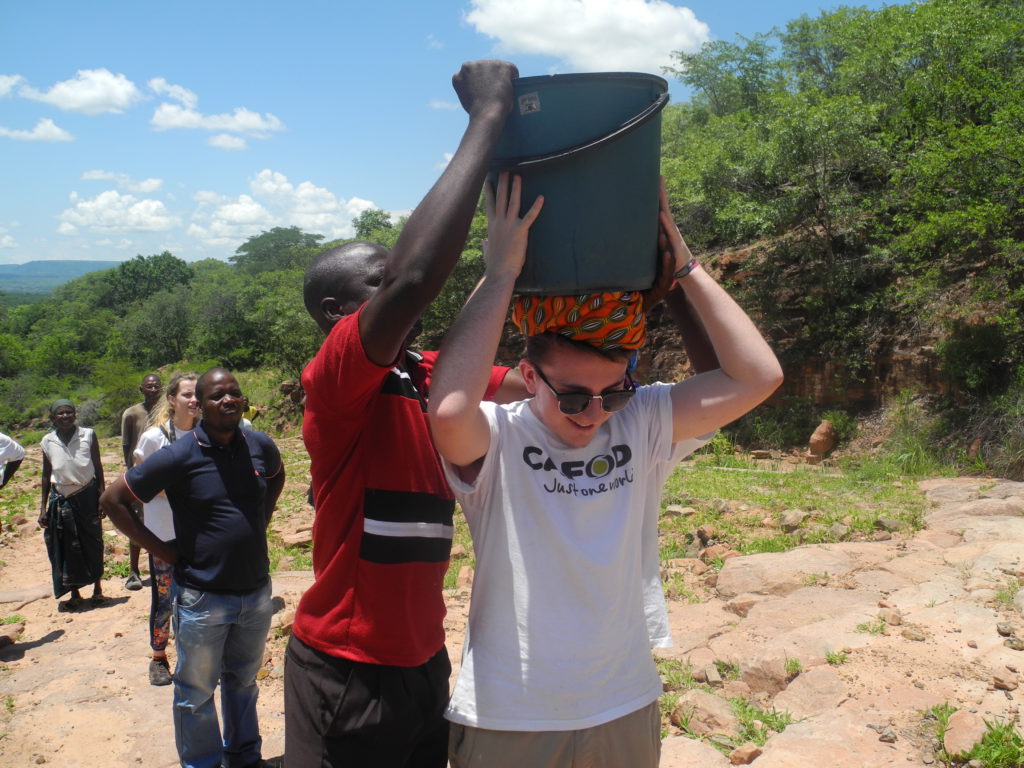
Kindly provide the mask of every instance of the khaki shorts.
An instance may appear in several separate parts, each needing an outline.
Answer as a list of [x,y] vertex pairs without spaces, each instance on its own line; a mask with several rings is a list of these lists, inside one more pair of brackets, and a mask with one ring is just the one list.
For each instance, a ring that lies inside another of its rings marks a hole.
[[660,756],[660,710],[657,701],[637,711],[602,725],[574,731],[545,731],[541,732],[489,730],[452,723],[449,738],[449,759],[451,768],[596,768],[657,768]]

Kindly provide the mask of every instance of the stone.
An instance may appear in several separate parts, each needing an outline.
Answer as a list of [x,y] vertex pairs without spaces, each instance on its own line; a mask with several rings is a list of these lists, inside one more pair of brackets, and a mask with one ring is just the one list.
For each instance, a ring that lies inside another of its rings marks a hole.
[[895,743],[897,740],[897,736],[894,730],[890,728],[886,728],[880,733],[879,737],[879,741],[885,743]]
[[298,531],[282,536],[282,542],[287,546],[312,546],[312,533],[310,529],[304,531]]
[[271,626],[280,636],[291,635],[295,617],[295,610],[287,610],[275,614],[272,620]]
[[704,681],[713,687],[721,687],[723,683],[722,678],[718,670],[717,665],[709,665],[704,668]]
[[780,520],[780,527],[784,532],[791,533],[797,529],[804,521],[808,517],[808,513],[804,511],[795,509],[788,509],[782,512]]
[[713,526],[706,524],[696,528],[696,535],[705,546],[707,546],[708,542],[715,539],[717,532]]
[[823,420],[814,431],[808,441],[808,449],[810,454],[820,456],[827,456],[835,447],[838,437],[837,432],[833,424],[827,420]]
[[715,544],[701,550],[699,555],[700,559],[706,563],[719,559],[726,559],[725,555],[731,551],[729,547],[723,544]]
[[0,625],[0,649],[16,643],[25,630],[25,623],[21,621],[12,624]]
[[1007,672],[1005,673],[997,673],[993,675],[993,684],[996,690],[1012,691],[1018,689],[1018,678],[1016,674]]
[[835,523],[828,527],[827,532],[829,538],[839,541],[845,540],[849,535],[851,531],[850,527],[841,523]]
[[691,689],[678,698],[670,714],[671,723],[681,727],[685,723],[696,733],[709,734],[713,733],[724,734],[736,733],[738,722],[728,702],[718,696],[699,689]]
[[456,586],[459,588],[472,588],[474,570],[470,565],[465,565],[460,567],[456,582]]
[[688,517],[696,514],[697,510],[692,507],[684,506],[674,504],[667,506],[663,514],[667,518]]
[[911,628],[906,628],[900,633],[903,637],[909,640],[917,642],[922,642],[926,639],[926,635],[919,630]]
[[943,746],[950,755],[960,755],[968,752],[981,741],[987,730],[984,720],[980,715],[961,709],[952,714],[949,719],[947,729],[943,739]]
[[703,768],[724,768],[730,765],[728,758],[712,746],[700,741],[681,736],[663,739],[659,768],[692,768],[697,765]]
[[826,666],[815,666],[803,672],[774,698],[773,707],[777,710],[789,712],[797,720],[819,715],[834,709],[848,697],[846,685],[837,672]]
[[878,612],[878,617],[886,622],[887,625],[892,626],[898,626],[902,624],[902,614],[897,608],[884,608]]
[[809,573],[825,573],[837,578],[849,573],[855,566],[850,556],[839,550],[817,545],[800,547],[783,553],[765,553],[728,559],[719,574],[717,589],[722,598],[729,599],[742,594],[751,594],[784,596],[804,587]]
[[1011,622],[1006,621],[997,623],[996,628],[999,635],[1005,637],[1010,637],[1015,634],[1013,625]]
[[789,681],[789,674],[786,668],[786,659],[782,656],[767,656],[752,661],[744,666],[741,673],[741,679],[755,692],[765,692],[773,696],[786,688]]
[[730,764],[735,765],[746,765],[751,763],[763,753],[763,750],[754,743],[748,743],[735,749],[728,756]]
[[877,518],[874,524],[877,529],[887,531],[891,533],[900,531],[908,527],[907,523],[902,521],[890,518]]
[[1004,641],[1003,645],[1011,649],[1011,650],[1020,651],[1024,650],[1024,639],[1016,637],[1011,637]]
[[763,596],[755,595],[740,595],[728,601],[725,605],[725,610],[745,618],[749,613],[752,607],[765,598]]

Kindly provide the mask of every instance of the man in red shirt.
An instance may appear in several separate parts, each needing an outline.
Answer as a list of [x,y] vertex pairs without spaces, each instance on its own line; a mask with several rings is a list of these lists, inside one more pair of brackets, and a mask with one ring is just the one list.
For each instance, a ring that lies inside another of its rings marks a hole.
[[[301,378],[306,395],[303,435],[310,457],[316,516],[313,533],[315,582],[300,600],[288,649],[285,694],[287,768],[349,766],[445,768],[449,727],[443,717],[451,667],[444,644],[442,587],[451,547],[454,501],[430,438],[426,402],[435,354],[408,351],[421,313],[441,290],[462,250],[489,163],[512,105],[512,79],[519,75],[513,65],[495,60],[465,64],[452,81],[470,120],[457,151],[444,172],[408,220],[392,251],[367,242],[354,242],[321,254],[305,273],[304,303],[328,338]],[[506,378],[509,369],[494,369],[486,393],[495,399],[510,400],[526,396],[518,375]]]

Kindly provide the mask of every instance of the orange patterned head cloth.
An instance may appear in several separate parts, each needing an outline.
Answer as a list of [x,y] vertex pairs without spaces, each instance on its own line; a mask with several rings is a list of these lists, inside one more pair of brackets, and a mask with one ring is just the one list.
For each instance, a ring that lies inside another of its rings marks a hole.
[[634,291],[593,293],[569,296],[517,296],[514,301],[512,320],[527,337],[547,332],[556,332],[570,339],[587,343],[601,349],[639,349],[645,341],[646,333],[642,294]]

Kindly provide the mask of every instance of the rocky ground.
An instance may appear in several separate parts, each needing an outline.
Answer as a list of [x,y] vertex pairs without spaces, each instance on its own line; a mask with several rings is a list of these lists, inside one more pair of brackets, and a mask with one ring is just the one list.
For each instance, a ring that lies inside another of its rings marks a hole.
[[[984,729],[984,721],[1021,724],[1017,687],[1024,645],[1024,483],[965,479],[927,481],[921,487],[935,503],[923,531],[885,541],[804,546],[786,553],[729,558],[717,575],[698,560],[674,560],[665,569],[693,582],[703,601],[669,603],[676,647],[658,654],[663,667],[685,669],[704,684],[665,697],[672,714],[662,762],[666,768],[729,765],[730,758],[708,744],[711,739],[737,748],[730,761],[764,768],[818,764],[854,768],[936,765],[934,723],[922,713],[946,702],[959,709],[946,736],[946,749],[968,748]],[[139,764],[154,768],[175,765],[170,709],[171,689],[147,684],[149,591],[125,592],[120,578],[105,581],[106,602],[74,613],[60,613],[48,587],[49,574],[42,538],[28,509],[18,528],[0,537],[0,619],[19,616],[21,621],[0,627],[11,640],[0,652],[0,765],[9,766],[49,765],[64,768],[102,764]],[[261,678],[260,713],[266,758],[278,758],[283,752],[282,678],[284,645],[292,609],[312,577],[308,571],[278,571],[273,580],[278,609]],[[789,711],[796,721],[758,748],[744,744],[728,701],[744,696],[762,710]],[[449,650],[458,659],[469,593],[466,586],[449,592]],[[282,537],[299,542],[308,523],[298,513],[282,517]],[[123,539],[110,530],[109,550],[123,552]],[[682,724],[705,742],[684,736]],[[39,470],[28,465],[22,483]]]

